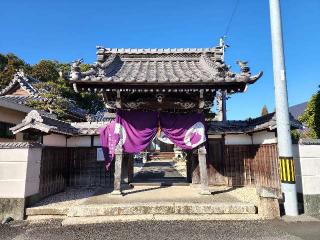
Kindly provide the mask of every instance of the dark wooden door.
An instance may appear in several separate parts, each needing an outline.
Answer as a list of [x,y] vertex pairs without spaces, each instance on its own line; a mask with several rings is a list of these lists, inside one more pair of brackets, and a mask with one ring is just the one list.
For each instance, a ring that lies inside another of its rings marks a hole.
[[208,170],[209,184],[216,185],[225,185],[228,183],[228,179],[225,175],[225,171],[224,150],[224,141],[223,137],[218,139],[208,139],[208,147],[207,160]]

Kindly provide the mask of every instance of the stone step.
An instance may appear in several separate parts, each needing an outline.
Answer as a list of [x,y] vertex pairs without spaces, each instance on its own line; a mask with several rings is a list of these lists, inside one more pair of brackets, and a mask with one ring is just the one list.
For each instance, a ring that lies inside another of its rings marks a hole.
[[[65,217],[62,222],[62,226],[79,225],[98,224],[114,222],[124,222],[145,221],[249,221],[262,220],[261,216],[257,214],[211,214],[183,215],[185,214],[163,215],[156,214],[152,215],[150,214],[148,215],[131,215],[109,216],[105,216],[83,217]],[[28,220],[34,220],[32,217],[28,217]],[[37,218],[35,220],[39,221]]]
[[31,216],[48,215],[67,215],[69,210],[69,207],[62,208],[58,207],[57,208],[53,207],[43,207],[39,206],[41,207],[31,207],[26,209],[26,216]]
[[258,212],[254,204],[238,202],[226,203],[212,203],[208,204],[190,203],[176,203],[172,202],[158,203],[149,202],[151,203],[120,204],[107,204],[85,205],[81,205],[70,208],[67,215],[70,217],[79,217],[102,216],[111,216],[134,215],[170,215],[181,214],[186,215],[209,214],[254,214]]
[[32,207],[26,209],[26,216],[49,215],[65,215],[74,217],[103,216],[137,215],[155,214],[162,215],[182,214],[186,215],[201,214],[255,214],[257,211],[256,205],[249,203],[236,202],[228,203],[224,203],[215,202],[211,204],[195,203],[176,203],[172,202],[164,203],[154,203],[150,202],[150,203],[117,204],[105,204],[83,205],[76,206],[68,208],[40,207]]
[[161,181],[161,179],[152,179],[152,181],[139,181],[130,183],[130,185],[134,187],[141,186],[156,186],[160,187],[167,186],[188,186],[191,184],[187,182],[183,182],[184,179],[179,180],[175,181]]
[[151,155],[149,155],[150,160],[154,160],[158,159],[161,160],[172,159],[175,155],[175,153],[173,152],[156,152]]

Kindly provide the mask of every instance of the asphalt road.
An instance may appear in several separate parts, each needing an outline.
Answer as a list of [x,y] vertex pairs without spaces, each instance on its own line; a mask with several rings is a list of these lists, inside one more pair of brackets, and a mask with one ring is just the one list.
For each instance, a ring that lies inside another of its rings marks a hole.
[[198,240],[215,239],[226,239],[230,240],[237,239],[277,239],[281,240],[292,239],[301,239],[320,240],[320,222],[308,222],[286,223],[282,221],[214,221],[192,222],[140,222],[116,223],[89,225],[67,226],[61,226],[61,221],[56,220],[40,224],[30,224],[24,221],[18,222],[14,222],[4,225],[0,225],[0,239],[3,240],[13,239],[18,240],[31,239],[62,240],[79,240],[83,239],[87,240],[96,239],[132,239],[136,240],[141,239],[180,239],[194,239]]

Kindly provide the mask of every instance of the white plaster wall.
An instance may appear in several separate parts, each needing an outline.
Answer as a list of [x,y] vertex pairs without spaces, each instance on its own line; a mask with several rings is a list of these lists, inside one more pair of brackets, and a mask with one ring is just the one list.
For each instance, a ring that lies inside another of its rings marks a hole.
[[296,177],[297,191],[306,195],[320,194],[320,145],[301,145],[293,144],[293,154],[295,165],[295,173]]
[[67,147],[90,147],[91,145],[91,136],[80,136],[78,137],[72,137],[67,139]]
[[44,135],[43,138],[43,145],[47,146],[51,146],[64,147],[66,146],[66,136],[62,135],[54,134],[50,134],[48,135]]
[[26,180],[25,197],[30,196],[38,193],[39,192],[40,178],[40,171],[41,163],[42,149],[40,148],[31,148],[30,150],[29,148],[28,160],[26,176]]
[[40,164],[41,160],[41,149],[0,149],[0,198],[22,198],[38,193],[39,187]]
[[100,141],[100,136],[94,136],[94,138],[93,145],[96,146],[101,146]]
[[9,109],[2,107],[0,107],[0,113],[1,111],[0,117],[0,121],[6,122],[9,123],[14,123],[16,124],[21,123],[21,122],[24,118],[26,115],[26,113],[21,112],[14,110]]
[[251,136],[243,134],[230,134],[225,136],[225,144],[228,145],[245,145],[252,144],[252,141]]
[[252,137],[253,143],[254,144],[268,144],[277,143],[277,139],[274,132],[263,131],[261,132],[253,133]]
[[222,138],[222,135],[208,135],[208,138],[211,139],[218,139]]

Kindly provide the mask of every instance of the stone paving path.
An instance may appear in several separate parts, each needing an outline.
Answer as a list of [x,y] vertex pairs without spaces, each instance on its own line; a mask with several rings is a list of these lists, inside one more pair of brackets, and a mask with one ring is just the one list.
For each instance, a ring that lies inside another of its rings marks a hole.
[[177,183],[182,183],[186,182],[186,178],[178,172],[176,168],[174,166],[174,162],[171,160],[158,160],[154,161],[146,162],[140,171],[135,175],[134,179],[134,183],[155,183],[159,182],[164,184]]

